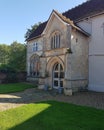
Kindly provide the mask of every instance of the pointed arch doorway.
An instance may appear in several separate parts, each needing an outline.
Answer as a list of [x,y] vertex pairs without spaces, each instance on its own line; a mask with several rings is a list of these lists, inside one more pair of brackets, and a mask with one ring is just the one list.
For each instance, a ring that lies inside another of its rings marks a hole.
[[61,87],[63,87],[63,86],[64,72],[63,67],[60,63],[56,63],[53,67],[53,88],[57,89]]

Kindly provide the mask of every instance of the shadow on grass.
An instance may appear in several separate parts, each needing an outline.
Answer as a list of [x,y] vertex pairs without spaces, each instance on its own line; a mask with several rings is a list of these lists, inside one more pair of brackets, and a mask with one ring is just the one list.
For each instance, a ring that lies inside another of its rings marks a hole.
[[43,111],[34,116],[20,124],[9,129],[10,130],[94,130],[104,130],[104,111],[102,110],[98,110],[91,108],[87,107],[83,107],[70,104],[60,102],[52,101],[49,101],[45,102],[41,102],[44,103],[49,104],[50,107],[49,107]]

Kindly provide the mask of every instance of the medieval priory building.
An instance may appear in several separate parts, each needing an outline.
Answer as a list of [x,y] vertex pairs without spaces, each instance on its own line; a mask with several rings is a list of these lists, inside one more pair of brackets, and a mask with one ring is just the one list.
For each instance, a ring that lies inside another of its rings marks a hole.
[[52,12],[49,17],[47,21],[39,25],[39,27],[28,37],[27,42],[27,81],[37,81],[40,88],[48,87],[54,89],[59,89],[63,88],[64,92],[66,92],[69,90],[73,92],[86,89],[96,91],[104,92],[104,0],[89,0],[74,8],[63,13],[62,14],[54,10]]

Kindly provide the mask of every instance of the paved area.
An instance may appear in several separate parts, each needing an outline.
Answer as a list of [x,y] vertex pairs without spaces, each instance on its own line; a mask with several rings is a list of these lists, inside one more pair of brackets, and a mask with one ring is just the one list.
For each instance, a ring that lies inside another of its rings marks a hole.
[[88,106],[93,107],[99,109],[104,109],[104,93],[90,92],[81,92],[75,93],[71,96],[65,96],[64,94],[60,94],[54,93],[50,91],[39,90],[36,88],[31,88],[33,89],[28,89],[22,92],[13,93],[7,94],[0,94],[0,111],[2,111],[12,108],[20,106],[24,104],[32,103],[42,101],[49,100],[53,100],[65,102],[71,103],[84,106]]

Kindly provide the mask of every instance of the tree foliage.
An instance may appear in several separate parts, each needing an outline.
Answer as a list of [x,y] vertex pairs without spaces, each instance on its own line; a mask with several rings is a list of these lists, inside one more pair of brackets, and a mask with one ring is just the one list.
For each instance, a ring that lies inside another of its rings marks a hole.
[[12,43],[10,49],[10,54],[9,65],[17,71],[22,70],[20,71],[25,70],[26,64],[26,46],[24,44],[18,43],[16,41]]
[[3,69],[11,69],[15,71],[22,71],[26,70],[26,45],[19,43],[16,41],[14,41],[11,45],[7,45],[1,44],[0,47],[0,68]]
[[9,60],[10,48],[10,46],[4,44],[0,44],[0,65],[3,64],[7,64]]
[[28,29],[27,30],[24,37],[26,38],[24,39],[27,39],[33,31],[37,29],[37,27],[42,23],[40,22],[36,23],[38,24],[30,25],[32,26]]

